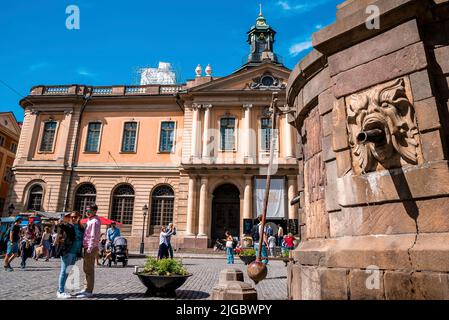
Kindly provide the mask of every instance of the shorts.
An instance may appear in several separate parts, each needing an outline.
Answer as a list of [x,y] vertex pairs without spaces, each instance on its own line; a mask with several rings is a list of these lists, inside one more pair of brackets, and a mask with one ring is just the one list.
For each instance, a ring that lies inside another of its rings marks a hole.
[[18,242],[12,242],[14,243],[8,242],[7,249],[7,255],[17,254],[19,250],[19,247]]

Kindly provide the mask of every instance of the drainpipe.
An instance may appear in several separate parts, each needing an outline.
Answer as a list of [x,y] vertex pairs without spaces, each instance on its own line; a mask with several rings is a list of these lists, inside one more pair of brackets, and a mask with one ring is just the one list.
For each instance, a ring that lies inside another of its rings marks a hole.
[[71,189],[70,187],[73,179],[74,169],[74,167],[76,163],[76,159],[78,151],[79,141],[81,137],[81,125],[84,111],[88,103],[91,99],[92,93],[92,88],[88,87],[87,89],[88,91],[83,97],[83,104],[81,108],[80,113],[78,124],[77,134],[76,135],[73,153],[69,179],[67,186],[66,191],[64,202],[64,212],[68,212],[68,201],[69,193]]

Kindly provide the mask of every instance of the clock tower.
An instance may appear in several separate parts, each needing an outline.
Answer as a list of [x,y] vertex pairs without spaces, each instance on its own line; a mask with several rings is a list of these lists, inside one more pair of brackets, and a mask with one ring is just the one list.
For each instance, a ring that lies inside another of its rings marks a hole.
[[248,36],[248,40],[247,41],[250,45],[251,51],[248,57],[248,65],[253,65],[259,64],[263,62],[269,62],[278,63],[278,59],[277,55],[273,51],[273,47],[275,40],[275,36],[276,32],[267,24],[266,20],[263,16],[262,11],[262,5],[260,5],[260,11],[259,16],[256,21],[256,25],[252,26],[251,30],[247,32]]

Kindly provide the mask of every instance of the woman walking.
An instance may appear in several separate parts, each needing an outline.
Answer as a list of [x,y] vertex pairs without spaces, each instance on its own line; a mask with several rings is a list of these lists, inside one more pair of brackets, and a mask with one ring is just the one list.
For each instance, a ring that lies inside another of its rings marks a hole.
[[80,223],[81,216],[79,212],[73,212],[70,214],[71,222],[67,223],[64,222],[59,225],[57,249],[56,248],[57,255],[61,257],[61,268],[59,278],[59,284],[57,294],[57,298],[62,299],[66,299],[71,298],[71,295],[65,293],[65,285],[70,271],[69,268],[76,264],[77,258],[81,256],[82,243],[83,243],[84,230]]
[[[50,239],[52,235],[51,236],[51,232],[50,227],[46,226],[44,229],[44,233],[43,233],[40,245],[43,247],[44,255],[46,257],[45,261],[48,262],[50,257],[51,247],[51,243]],[[36,257],[36,261],[37,261],[39,257],[37,255]]]
[[234,264],[234,249],[233,244],[234,240],[230,232],[228,230],[226,233],[226,248],[227,260],[227,264]]

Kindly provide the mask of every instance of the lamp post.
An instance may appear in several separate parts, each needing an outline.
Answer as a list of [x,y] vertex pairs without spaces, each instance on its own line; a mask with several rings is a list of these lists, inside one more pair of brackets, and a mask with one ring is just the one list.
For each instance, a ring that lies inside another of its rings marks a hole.
[[8,212],[10,217],[14,212],[15,208],[15,207],[12,203],[11,203],[9,207],[8,208]]
[[142,235],[140,247],[140,254],[144,254],[144,238],[145,228],[146,218],[148,211],[148,206],[149,205],[145,204],[142,209],[143,213],[143,222]]

